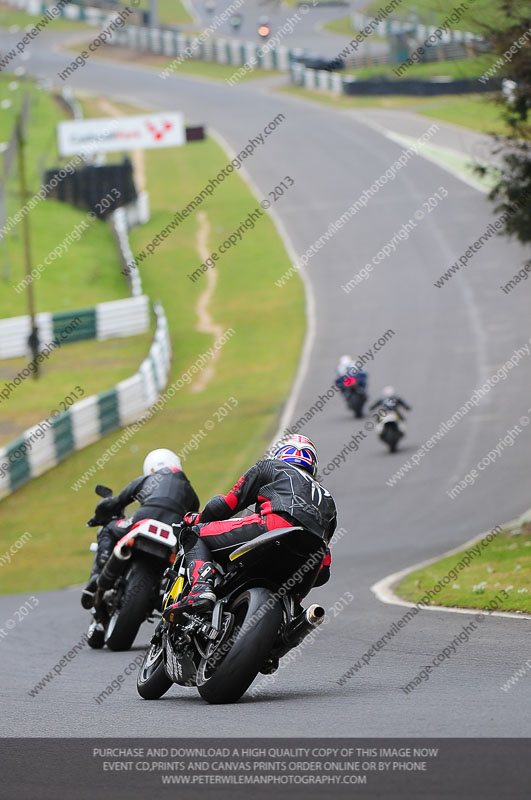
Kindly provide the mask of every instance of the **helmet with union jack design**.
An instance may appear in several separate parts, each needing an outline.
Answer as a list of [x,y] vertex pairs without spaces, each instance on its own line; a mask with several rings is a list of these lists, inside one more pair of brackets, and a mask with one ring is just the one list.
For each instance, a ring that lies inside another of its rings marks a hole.
[[300,435],[290,435],[283,439],[273,453],[273,457],[280,459],[295,466],[306,469],[313,476],[317,473],[318,459],[317,450],[314,444],[308,437]]

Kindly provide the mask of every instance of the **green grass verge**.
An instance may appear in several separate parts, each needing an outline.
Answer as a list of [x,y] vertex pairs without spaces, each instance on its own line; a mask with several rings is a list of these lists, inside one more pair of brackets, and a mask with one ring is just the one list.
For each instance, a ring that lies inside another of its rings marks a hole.
[[[159,21],[162,23],[171,23],[175,24],[192,22],[192,19],[180,0],[158,0],[158,7]],[[139,4],[138,8],[146,10],[150,7],[148,0],[141,0]]]
[[354,27],[350,16],[346,16],[330,21],[322,26],[324,29],[339,34],[346,36],[355,36],[359,31]]
[[[128,297],[128,287],[119,269],[116,247],[108,225],[69,205],[47,198],[37,204],[28,214],[31,236],[32,265],[37,268],[63,242],[65,247],[32,284],[36,311],[58,312],[86,308],[98,303]],[[152,335],[148,334],[100,344],[94,341],[72,344],[56,350],[44,365],[38,383],[29,378],[19,385],[8,401],[1,405],[0,444],[6,444],[28,427],[48,417],[53,409],[79,384],[87,396],[104,390],[135,372],[149,348]],[[49,166],[58,163],[55,140],[55,126],[64,116],[63,110],[50,95],[36,88],[31,81],[18,82],[18,89],[10,90],[11,77],[0,75],[0,97],[12,99],[12,106],[1,113],[0,138],[8,139],[24,92],[31,96],[31,109],[27,134],[27,156],[30,197],[40,187],[38,176],[45,157]],[[26,289],[18,293],[14,287],[26,276],[20,223],[0,244],[1,273],[0,282],[0,318],[25,315],[28,310]],[[26,367],[27,358],[0,360],[0,383],[10,380]],[[13,214],[20,209],[15,168],[9,182],[8,213]]]
[[[468,9],[455,16],[459,17],[456,22],[450,22],[452,29],[473,32],[482,33],[484,24],[488,24],[498,27],[508,25],[509,21],[500,4],[495,5],[491,0],[474,0],[473,4],[467,3]],[[454,0],[415,0],[415,4],[402,3],[393,10],[390,17],[396,19],[409,20],[416,18],[419,22],[429,25],[437,26],[450,17],[455,8],[461,5]],[[376,15],[387,4],[379,0],[372,0],[362,11],[369,16]]]
[[[18,112],[22,106],[23,96],[28,95],[31,101],[27,144],[28,160],[27,164],[29,189],[37,189],[40,185],[40,168],[53,164],[57,157],[56,123],[65,117],[63,109],[43,90],[37,87],[33,81],[27,78],[21,79],[5,73],[0,73],[0,99],[4,105],[0,111],[0,141],[6,142],[11,134]],[[11,199],[18,185],[13,179],[9,185]],[[18,206],[18,196],[12,200],[12,205]]]
[[[278,289],[273,282],[289,267],[289,259],[269,217],[265,214],[234,248],[218,261],[219,280],[211,306],[212,317],[225,328],[233,327],[235,335],[225,344],[216,363],[214,378],[204,391],[195,394],[185,386],[77,493],[69,487],[120,437],[118,431],[72,457],[2,501],[3,523],[0,532],[0,552],[5,552],[25,530],[33,536],[2,571],[2,593],[56,588],[86,580],[92,557],[87,548],[96,533],[84,527],[97,499],[92,487],[100,481],[118,490],[141,471],[142,458],[151,448],[163,446],[180,450],[230,396],[236,397],[239,406],[211,430],[195,452],[186,459],[184,467],[204,503],[212,494],[225,489],[267,448],[294,375],[304,333],[304,293],[298,278]],[[168,319],[174,353],[170,381],[176,381],[213,342],[213,337],[196,331],[195,303],[205,287],[204,276],[193,283],[186,276],[201,264],[196,247],[197,215],[187,218],[140,268],[145,289],[151,298],[162,300]],[[228,161],[227,155],[211,140],[178,148],[147,152],[147,184],[151,200],[152,220],[132,234],[133,249],[140,250],[168,223],[177,209],[186,205]],[[257,205],[257,201],[235,171],[202,206],[211,224],[209,248],[214,251]],[[87,103],[90,117],[103,115],[96,103]],[[283,176],[271,175],[271,187]],[[65,375],[64,388],[70,388],[70,377]]]
[[361,80],[372,78],[381,78],[396,81],[412,79],[425,79],[437,76],[447,76],[455,79],[476,78],[482,75],[497,60],[491,55],[484,55],[473,58],[430,62],[415,64],[408,68],[401,78],[397,78],[393,71],[392,66],[383,66],[379,65],[368,67],[353,68],[345,70],[343,74],[350,74]]
[[501,107],[486,94],[470,95],[450,95],[443,97],[416,97],[401,95],[371,96],[335,95],[331,93],[312,90],[297,86],[287,86],[275,90],[288,93],[317,102],[344,109],[369,108],[402,109],[484,133],[496,132],[504,135],[509,131],[501,115]]
[[[30,15],[24,12],[12,8],[0,2],[0,28],[5,28],[16,25],[22,28],[33,25],[38,22],[41,16]],[[86,28],[86,23],[81,21],[75,21],[57,17],[49,23],[46,30],[58,31],[63,30],[77,30]]]
[[[32,281],[36,310],[55,312],[91,307],[96,303],[124,298],[129,294],[127,284],[118,264],[116,246],[108,225],[102,221],[89,217],[87,213],[52,199],[46,199],[33,208],[29,214],[32,249],[32,262],[35,267],[44,266],[40,278]],[[14,287],[25,277],[21,224],[8,235],[8,243],[3,249],[8,264],[4,261],[4,270],[9,271],[9,281],[0,280],[0,318],[23,315],[27,313],[27,289],[17,292]],[[46,266],[44,261],[63,241],[65,245],[61,255]]]
[[473,553],[475,544],[408,575],[394,590],[400,597],[414,603],[418,602],[428,589],[432,589],[449,574],[452,578],[432,599],[431,604],[451,607],[487,609],[498,597],[499,610],[531,612],[531,523],[527,522],[514,530],[503,530],[482,548],[478,555],[474,554],[469,565],[452,573],[468,551]]
[[439,98],[439,104],[428,108],[419,105],[415,110],[422,115],[467,128],[483,133],[497,133],[501,135],[507,135],[510,131],[502,117],[502,107],[485,95],[469,95],[467,96],[449,96],[445,98]]
[[[353,38],[359,33],[359,30],[353,26],[351,16],[346,16],[331,21],[321,26],[326,30],[328,30],[334,33]],[[372,34],[369,41],[385,41],[385,38]]]

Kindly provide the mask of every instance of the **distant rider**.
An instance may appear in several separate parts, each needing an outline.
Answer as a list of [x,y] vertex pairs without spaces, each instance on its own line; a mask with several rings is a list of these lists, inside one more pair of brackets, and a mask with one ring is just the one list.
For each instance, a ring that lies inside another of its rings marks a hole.
[[[151,518],[167,524],[182,522],[185,512],[199,510],[200,505],[198,497],[182,468],[180,458],[169,449],[156,449],[147,454],[143,466],[143,475],[135,479],[124,488],[117,497],[105,498],[97,505],[94,519],[104,525],[98,536],[98,548],[88,583],[82,594],[81,603],[84,608],[89,609],[93,606],[98,578],[116,543],[140,520]],[[125,507],[134,501],[140,502],[140,506],[131,517],[119,519]]]
[[[164,612],[165,618],[177,611],[189,610],[210,611],[216,599],[214,588],[216,572],[210,548],[225,548],[226,557],[236,546],[274,529],[297,526],[319,535],[328,545],[336,526],[336,506],[330,494],[315,478],[318,461],[315,445],[305,436],[293,435],[283,439],[271,457],[259,461],[246,472],[226,495],[217,495],[209,500],[201,514],[186,514],[185,521],[191,526],[182,529],[181,538],[189,579],[192,585],[190,593]],[[315,585],[321,585],[329,579],[330,565],[330,553],[328,547]],[[246,517],[228,519],[251,504],[255,504],[255,513]]]
[[[336,380],[336,384],[342,391],[350,385],[357,385],[363,392],[367,391],[368,374],[358,366],[349,355],[342,355],[336,370],[337,375]],[[349,384],[349,378],[354,378],[354,382]]]
[[347,355],[342,355],[336,368],[337,378],[336,380],[343,378],[347,374],[353,363],[351,356]]
[[382,392],[382,396],[369,407],[371,411],[379,407],[385,411],[394,412],[398,415],[399,419],[403,421],[404,419],[399,409],[401,407],[409,411],[413,409],[400,397],[396,393],[395,388],[391,386],[386,386]]

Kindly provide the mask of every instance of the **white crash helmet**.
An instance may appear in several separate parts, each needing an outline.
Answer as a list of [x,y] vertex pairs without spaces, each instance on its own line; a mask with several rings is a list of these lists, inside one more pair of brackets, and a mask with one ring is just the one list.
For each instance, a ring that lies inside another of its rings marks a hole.
[[174,468],[181,470],[182,468],[181,462],[179,456],[169,449],[160,448],[149,452],[144,461],[143,466],[143,474],[146,476],[151,474],[165,467]]
[[353,363],[351,356],[347,355],[342,355],[339,361],[338,369],[342,372],[345,373]]
[[382,397],[387,398],[395,396],[396,394],[395,388],[392,386],[385,386],[382,392]]

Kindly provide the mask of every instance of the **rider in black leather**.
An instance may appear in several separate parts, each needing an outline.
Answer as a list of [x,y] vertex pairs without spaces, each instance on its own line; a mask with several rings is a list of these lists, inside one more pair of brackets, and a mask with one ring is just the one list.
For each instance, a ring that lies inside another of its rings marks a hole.
[[177,455],[168,450],[156,450],[147,455],[144,464],[144,475],[134,479],[116,497],[104,498],[96,507],[95,518],[102,521],[122,515],[125,507],[134,501],[140,502],[140,506],[131,517],[123,519],[113,519],[105,524],[98,534],[98,548],[87,587],[82,594],[82,606],[88,609],[92,607],[98,578],[116,543],[123,536],[139,521],[148,518],[154,519],[167,524],[182,522],[185,512],[199,510],[199,499],[190,482],[181,468],[180,460]]
[[[185,521],[191,526],[182,530],[181,537],[189,577],[192,587],[190,593],[165,612],[165,616],[184,609],[208,610],[214,602],[215,567],[212,561],[211,549],[216,550],[216,558],[223,559],[222,549],[228,554],[237,546],[268,531],[280,528],[301,525],[305,530],[318,534],[328,545],[336,526],[336,506],[330,494],[314,477],[317,470],[317,455],[314,444],[305,436],[289,436],[276,450],[273,458],[261,460],[250,468],[226,495],[217,495],[210,500],[200,514],[186,514]],[[321,585],[329,579],[330,555],[328,547],[316,585]],[[253,503],[256,512],[246,517],[227,519]]]
[[396,393],[394,388],[389,386],[384,389],[381,397],[370,406],[370,410],[373,410],[378,407],[388,411],[394,411],[398,416],[400,420],[404,419],[399,409],[401,407],[409,411],[413,409],[400,397]]

